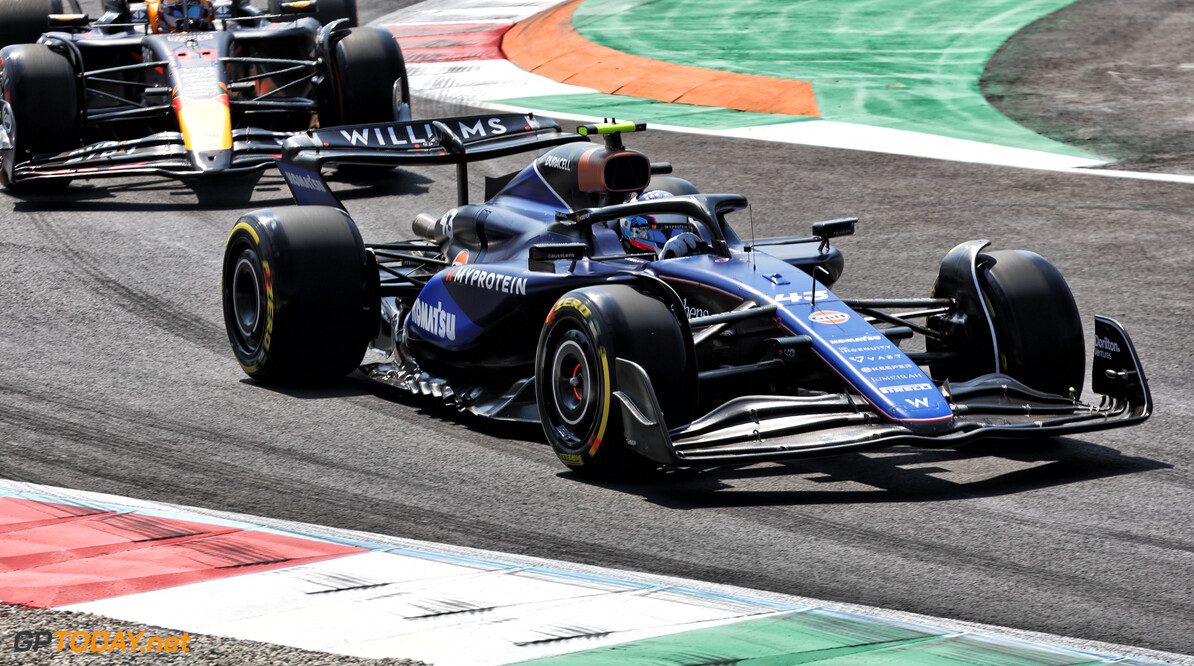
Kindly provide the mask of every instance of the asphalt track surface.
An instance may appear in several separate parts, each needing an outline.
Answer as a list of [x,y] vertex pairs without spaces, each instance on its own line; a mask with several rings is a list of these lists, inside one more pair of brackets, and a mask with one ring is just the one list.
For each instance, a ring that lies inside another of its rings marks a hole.
[[[278,175],[186,185],[163,179],[73,183],[65,196],[0,197],[0,477],[758,588],[1194,655],[1194,471],[1189,450],[1194,394],[1190,386],[1194,190],[1188,185],[979,166],[875,154],[656,132],[627,140],[709,191],[741,192],[751,200],[757,236],[804,233],[810,221],[860,215],[859,234],[842,240],[848,270],[835,289],[843,298],[927,295],[943,253],[960,241],[988,237],[1000,248],[1028,248],[1054,260],[1070,282],[1092,339],[1090,316],[1103,313],[1124,322],[1138,347],[1157,402],[1156,416],[1142,427],[1056,440],[980,443],[958,451],[903,449],[781,464],[670,473],[654,483],[616,485],[587,483],[562,468],[536,429],[491,424],[351,378],[325,389],[267,389],[246,379],[230,354],[217,291],[224,242],[239,212],[289,201]],[[452,205],[455,190],[449,169],[425,169],[365,182],[337,184],[367,240],[406,238],[415,212],[439,213]],[[516,159],[473,167],[474,182],[519,167]],[[415,117],[471,112],[422,102]],[[361,4],[363,21],[394,8]]]

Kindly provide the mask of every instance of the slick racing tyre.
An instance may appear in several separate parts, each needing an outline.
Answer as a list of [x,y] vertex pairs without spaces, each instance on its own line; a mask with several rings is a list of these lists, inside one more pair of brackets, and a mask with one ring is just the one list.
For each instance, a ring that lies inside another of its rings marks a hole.
[[348,35],[334,45],[332,93],[320,113],[320,126],[363,124],[396,121],[396,104],[404,101],[403,91],[407,85],[405,64],[399,44],[388,31],[369,27],[352,29]]
[[80,13],[76,0],[4,0],[0,4],[0,48],[16,44],[33,44],[44,33],[48,31],[48,18],[49,14]]
[[647,372],[668,425],[674,426],[689,422],[695,405],[696,368],[680,327],[670,309],[659,300],[625,285],[580,288],[565,294],[555,304],[542,329],[535,360],[535,391],[540,418],[549,442],[562,462],[580,475],[613,479],[630,477],[655,467],[653,462],[625,448],[620,401],[612,394],[619,387],[615,359],[622,358],[637,363]]
[[359,365],[367,344],[378,328],[378,268],[366,251],[353,221],[343,212],[332,208],[292,206],[258,211],[242,216],[228,239],[223,265],[222,298],[227,333],[238,361],[249,376],[266,383],[315,382],[343,377]]
[[648,190],[659,190],[668,192],[674,195],[679,196],[694,194],[699,194],[699,190],[689,181],[678,177],[665,175],[663,176],[654,176],[651,180]]
[[0,124],[12,143],[12,149],[0,151],[0,184],[9,189],[17,185],[13,180],[14,166],[39,154],[62,152],[78,146],[77,118],[78,114],[77,84],[73,68],[65,57],[43,45],[21,44],[0,49],[0,90]]
[[[1035,253],[1019,250],[1005,250],[979,254],[976,271],[990,326],[980,318],[969,317],[963,337],[972,340],[990,337],[993,328],[996,353],[979,359],[967,358],[959,340],[944,345],[931,339],[927,343],[928,351],[963,351],[963,359],[957,362],[930,365],[931,373],[935,379],[965,380],[991,372],[1001,372],[1036,390],[1059,395],[1080,395],[1083,385],[1085,358],[1083,334],[1079,312],[1069,287],[1060,273],[1049,261]],[[953,294],[935,293],[940,297],[953,297]]]

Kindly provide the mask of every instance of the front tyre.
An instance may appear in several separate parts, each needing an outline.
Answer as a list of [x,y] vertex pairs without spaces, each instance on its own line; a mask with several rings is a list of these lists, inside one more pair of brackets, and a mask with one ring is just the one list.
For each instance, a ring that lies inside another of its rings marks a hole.
[[41,154],[64,152],[78,146],[78,89],[74,70],[67,58],[41,44],[21,44],[0,49],[0,126],[11,141],[11,148],[0,152],[0,185],[12,189],[22,184],[14,180],[14,166]]
[[[1083,387],[1085,354],[1080,314],[1068,285],[1056,267],[1038,254],[1021,250],[1002,250],[978,254],[973,275],[951,280],[938,280],[935,296],[957,298],[952,288],[942,290],[944,284],[977,283],[986,318],[969,316],[961,330],[953,330],[941,320],[930,319],[929,326],[949,334],[945,342],[928,340],[928,351],[961,351],[957,360],[932,364],[929,369],[935,379],[967,380],[991,372],[1001,372],[1036,390],[1054,394],[1079,396]],[[982,354],[968,354],[974,348],[984,349]],[[972,342],[982,339],[982,346]]]
[[615,359],[622,358],[637,363],[648,373],[667,422],[674,426],[689,422],[695,403],[696,369],[680,326],[669,308],[659,300],[625,285],[581,288],[567,293],[556,302],[542,329],[535,360],[535,390],[540,419],[551,446],[562,462],[574,471],[588,477],[625,478],[653,468],[656,464],[626,448],[620,403],[613,394],[618,385]]
[[320,109],[320,126],[366,124],[403,120],[398,117],[398,105],[408,101],[407,77],[404,59],[397,41],[389,32],[377,28],[365,27],[350,30],[348,35],[333,46],[331,93]]
[[326,381],[346,375],[359,365],[366,346],[378,327],[377,267],[366,251],[353,221],[343,212],[333,208],[295,206],[258,211],[242,216],[229,236],[223,264],[222,295],[226,329],[237,360],[249,376],[266,383],[309,382]]
[[1050,393],[1065,395],[1072,391],[1079,396],[1083,386],[1085,362],[1083,331],[1079,312],[1068,285],[1057,268],[1039,254],[1021,250],[987,252],[985,270],[986,293],[992,304],[993,320],[1003,371],[1029,386]]

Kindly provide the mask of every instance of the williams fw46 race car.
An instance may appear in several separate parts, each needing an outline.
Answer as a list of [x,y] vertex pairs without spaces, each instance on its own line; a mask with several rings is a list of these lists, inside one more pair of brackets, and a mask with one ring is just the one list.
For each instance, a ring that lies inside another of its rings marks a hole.
[[[644,128],[633,124],[594,124],[569,135],[548,119],[526,115],[495,115],[314,130],[288,139],[279,165],[299,205],[260,210],[241,216],[228,239],[223,266],[222,298],[228,335],[244,372],[262,382],[319,381],[359,369],[375,381],[442,398],[481,417],[540,422],[561,462],[580,473],[617,476],[645,466],[696,466],[778,460],[906,444],[946,448],[982,437],[1035,438],[1137,424],[1149,417],[1153,405],[1139,360],[1125,329],[1108,318],[1094,318],[1093,397],[1083,398],[1084,332],[1071,292],[1059,272],[1037,253],[989,249],[987,240],[967,242],[946,253],[931,298],[845,300],[829,291],[844,265],[832,238],[854,233],[854,218],[815,223],[810,236],[743,242],[728,218],[748,205],[739,194],[706,194],[622,143],[622,133]],[[414,240],[367,244],[319,173],[327,162],[387,165],[456,164],[459,204],[436,218],[420,214],[414,221]],[[465,170],[472,161],[538,149],[541,153],[524,169],[486,182],[486,202],[469,205]]]
[[105,14],[94,22],[79,12],[74,0],[0,0],[0,184],[12,188],[31,182],[139,174],[191,177],[250,172],[272,166],[286,137],[315,126],[409,120],[409,102],[404,61],[399,45],[386,30],[356,27],[356,0],[272,0],[268,11],[252,7],[244,0],[104,0]]

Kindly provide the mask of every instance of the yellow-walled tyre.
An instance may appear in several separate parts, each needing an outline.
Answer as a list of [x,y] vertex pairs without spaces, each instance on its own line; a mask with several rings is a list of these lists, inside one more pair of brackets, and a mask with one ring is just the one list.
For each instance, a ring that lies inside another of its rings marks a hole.
[[265,383],[316,382],[342,377],[360,365],[367,344],[378,329],[377,266],[368,253],[352,220],[339,209],[315,206],[259,210],[242,216],[229,236],[223,263],[222,296],[226,328],[234,353],[243,370],[251,377]]
[[651,380],[668,426],[687,424],[695,407],[696,367],[683,332],[671,310],[660,300],[624,284],[581,288],[569,292],[556,301],[543,326],[536,353],[535,372],[536,401],[545,433],[558,458],[574,472],[590,477],[627,478],[657,465],[626,448],[620,403],[613,393],[619,387],[615,359],[622,358],[641,365]]

